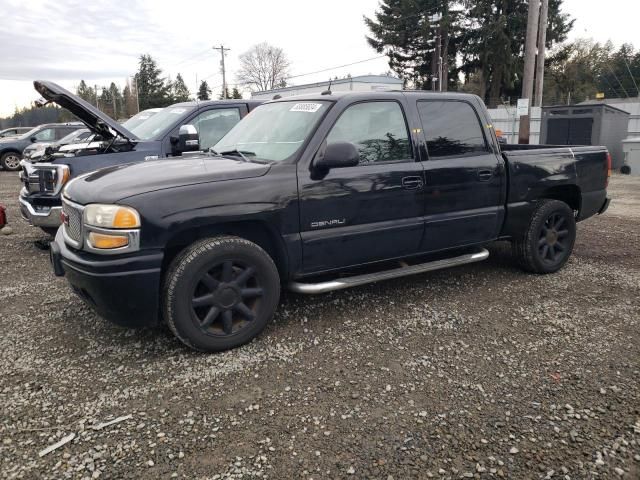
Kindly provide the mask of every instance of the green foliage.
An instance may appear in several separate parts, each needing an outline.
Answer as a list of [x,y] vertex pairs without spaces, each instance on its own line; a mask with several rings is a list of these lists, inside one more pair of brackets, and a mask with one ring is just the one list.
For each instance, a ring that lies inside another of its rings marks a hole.
[[[219,94],[218,99],[220,99],[221,100],[226,98],[227,99],[231,98],[231,96],[228,87],[227,87]],[[226,97],[225,95],[226,93]]]
[[605,98],[619,97],[622,98],[640,96],[636,85],[640,80],[640,52],[635,52],[633,45],[627,44],[623,45],[616,51],[610,42],[602,44],[590,40],[580,39],[568,44],[562,45],[552,51],[550,56],[547,60],[544,88],[544,104],[553,104],[576,103],[590,99],[594,99],[597,93],[604,93]]
[[[436,55],[435,40],[439,35],[441,42],[445,79],[444,84],[448,84],[447,77],[453,78],[456,70],[455,62],[460,25],[460,10],[451,8],[459,3],[439,0],[382,0],[379,9],[372,18],[365,17],[364,20],[371,33],[367,38],[368,43],[379,53],[385,53],[389,58],[389,67],[401,78],[409,82],[410,87],[421,89],[430,88],[432,77],[437,76],[438,59]],[[438,12],[442,14],[442,18],[438,23],[429,18]]]
[[190,94],[189,90],[184,81],[180,73],[178,73],[175,80],[171,84],[171,103],[185,102],[190,100]]
[[16,126],[37,126],[44,123],[51,123],[77,121],[77,119],[66,110],[53,105],[48,105],[43,107],[30,106],[15,110],[14,114],[6,118],[0,118],[0,129]]
[[156,61],[148,54],[144,54],[140,56],[139,65],[139,69],[135,76],[136,82],[135,84],[138,91],[139,104],[140,110],[152,108],[165,107],[172,103],[172,98],[170,93],[171,87],[162,76],[162,71],[158,66]]
[[230,99],[231,98],[234,99],[242,99],[243,97],[242,95],[236,85],[236,87],[233,88]]
[[81,98],[86,101],[90,103],[95,104],[96,93],[95,90],[88,86],[84,80],[81,80],[76,90],[76,94]]
[[206,80],[202,80],[200,84],[197,96],[197,99],[201,101],[210,100],[212,91],[208,84]]

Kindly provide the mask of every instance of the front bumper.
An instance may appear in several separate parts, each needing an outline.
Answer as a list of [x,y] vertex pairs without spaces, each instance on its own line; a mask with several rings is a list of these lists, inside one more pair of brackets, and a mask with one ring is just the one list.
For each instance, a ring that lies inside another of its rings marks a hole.
[[21,195],[19,199],[21,215],[28,223],[34,226],[56,228],[60,226],[61,222],[61,218],[62,206],[52,206],[48,207],[44,206],[36,208],[26,199]]
[[93,309],[102,317],[116,324],[133,328],[155,326],[159,323],[159,295],[163,255],[161,251],[143,252],[121,258],[108,258],[70,249],[64,242],[62,229],[59,229],[54,241],[50,245],[50,259],[54,273],[58,276],[65,276],[74,291]]

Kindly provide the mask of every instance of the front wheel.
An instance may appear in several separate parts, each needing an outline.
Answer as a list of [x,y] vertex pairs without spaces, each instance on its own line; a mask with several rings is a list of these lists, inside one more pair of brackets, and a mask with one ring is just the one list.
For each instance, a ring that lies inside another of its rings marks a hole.
[[576,236],[576,224],[573,212],[566,203],[556,200],[545,199],[538,202],[534,210],[528,227],[523,237],[513,242],[514,255],[522,268],[530,272],[542,274],[553,273],[562,268],[569,258],[572,252]]
[[20,168],[20,164],[21,158],[19,154],[15,152],[7,152],[0,157],[0,164],[2,168],[8,171],[18,171]]
[[280,281],[277,269],[271,257],[259,246],[245,239],[229,236],[220,236],[199,241],[187,248],[172,261],[164,280],[162,307],[164,319],[176,337],[191,348],[208,352],[227,350],[249,342],[263,330],[272,316],[278,304],[280,292]]

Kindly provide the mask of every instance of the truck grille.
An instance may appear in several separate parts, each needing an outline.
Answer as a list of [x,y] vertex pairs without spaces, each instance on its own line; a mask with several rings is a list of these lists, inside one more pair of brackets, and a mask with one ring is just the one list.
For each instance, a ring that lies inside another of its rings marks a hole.
[[68,203],[63,201],[63,212],[65,215],[65,220],[64,227],[68,237],[79,245],[81,244],[82,236],[82,219],[83,217],[82,210],[73,206]]

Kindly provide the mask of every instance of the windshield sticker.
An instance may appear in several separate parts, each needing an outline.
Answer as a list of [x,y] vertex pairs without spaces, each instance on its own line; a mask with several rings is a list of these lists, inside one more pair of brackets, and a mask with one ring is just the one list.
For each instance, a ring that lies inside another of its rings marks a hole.
[[150,118],[150,115],[143,115],[138,117],[140,119],[146,119]]
[[290,111],[295,112],[303,112],[314,113],[318,111],[322,106],[322,104],[318,103],[296,103],[290,110]]
[[174,108],[170,110],[169,109],[169,113],[176,114],[182,114],[187,110],[183,108]]

